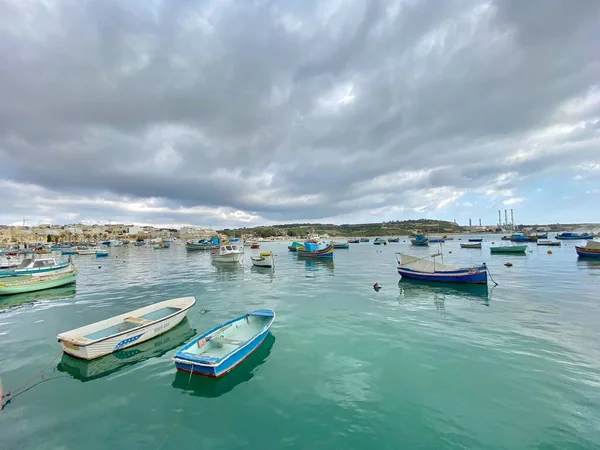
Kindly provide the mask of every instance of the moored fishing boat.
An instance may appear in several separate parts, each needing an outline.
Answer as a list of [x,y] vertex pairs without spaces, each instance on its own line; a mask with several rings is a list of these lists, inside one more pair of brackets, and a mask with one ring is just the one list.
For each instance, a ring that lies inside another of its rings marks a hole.
[[252,242],[250,246],[251,249],[260,249],[260,244],[257,242]]
[[445,241],[445,239],[441,238],[433,237],[435,238],[429,238],[429,243],[444,243]]
[[436,262],[435,258],[442,255],[438,253],[428,256],[429,258],[433,258],[433,261],[401,253],[396,253],[397,265],[398,273],[403,277],[417,280],[453,283],[464,283],[487,284],[487,268],[485,264],[471,267],[461,268]]
[[483,239],[481,238],[470,238],[469,237],[468,242],[482,242]]
[[584,247],[577,246],[575,247],[577,255],[580,257],[595,258],[600,258],[600,241],[595,241],[589,240]]
[[60,287],[76,282],[77,269],[73,267],[69,272],[52,273],[42,276],[23,275],[0,278],[0,295],[8,295],[32,292]]
[[510,246],[490,247],[491,254],[492,253],[525,253],[527,250],[527,245],[513,245],[515,246]]
[[77,250],[77,254],[82,256],[85,255],[94,255],[97,254],[95,253],[101,249],[97,247],[78,247]]
[[172,358],[177,370],[197,375],[212,377],[219,377],[225,375],[237,366],[255,351],[262,343],[269,332],[272,324],[275,319],[275,312],[270,309],[262,309],[248,313],[224,323],[206,332],[178,350]]
[[186,316],[189,310],[196,302],[195,297],[183,297],[163,301],[146,306],[142,308],[59,334],[57,338],[64,352],[81,359],[91,360],[132,346],[151,339],[168,331],[178,325]]
[[270,251],[266,252],[261,252],[259,256],[251,256],[252,265],[260,267],[274,267],[274,256],[273,252]]
[[360,242],[370,242],[370,239],[368,238],[360,238]]
[[373,242],[374,245],[387,245],[387,241],[384,239],[380,237],[377,237]]
[[318,248],[318,245],[307,241],[302,249],[298,248],[296,252],[298,256],[315,258],[330,259],[334,259],[334,249],[332,245],[329,245],[321,249]]
[[18,266],[12,269],[0,271],[0,277],[22,275],[43,276],[58,273],[65,273],[71,271],[74,267],[71,261],[61,262],[57,262],[55,258],[38,258],[40,259],[24,258]]
[[393,243],[397,243],[399,242],[399,238],[397,237],[395,238],[388,238],[388,242]]
[[242,261],[244,253],[243,245],[239,245],[234,243],[226,242],[228,243],[222,243],[217,249],[213,251],[212,256],[212,261],[217,262],[238,263]]
[[218,248],[222,240],[215,236],[210,239],[202,239],[194,241],[186,241],[185,246],[186,251],[200,251],[213,250]]
[[349,243],[353,244],[357,244],[361,242],[360,239],[352,239],[348,241]]
[[290,245],[288,246],[288,250],[291,252],[297,252],[297,251],[299,248],[304,249],[304,245],[296,241],[295,241]]
[[527,235],[520,233],[516,233],[512,235],[510,240],[514,242],[536,242],[538,239],[538,237],[534,235]]
[[565,233],[560,233],[556,235],[556,239],[567,240],[578,240],[583,239],[587,240],[589,239],[593,239],[593,235],[589,233],[583,233],[563,232]]
[[349,243],[348,241],[344,242],[339,242],[331,241],[331,245],[332,245],[334,249],[349,249]]
[[429,246],[429,240],[427,236],[423,235],[417,235],[412,239],[411,240],[411,244],[414,246]]
[[106,250],[97,250],[96,253],[96,257],[107,257],[109,256],[109,252]]
[[561,241],[542,240],[538,240],[537,243],[538,246],[561,246]]
[[482,247],[481,241],[477,243],[461,243],[460,246],[461,248],[472,249],[481,249]]

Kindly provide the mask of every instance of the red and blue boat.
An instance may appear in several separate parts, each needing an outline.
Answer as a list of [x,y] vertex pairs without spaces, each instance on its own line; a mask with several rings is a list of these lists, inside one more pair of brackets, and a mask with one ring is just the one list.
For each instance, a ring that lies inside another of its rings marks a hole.
[[462,268],[452,266],[437,262],[435,258],[442,255],[438,253],[431,255],[425,258],[434,258],[430,260],[401,253],[396,253],[397,263],[397,271],[402,277],[417,280],[450,283],[460,283],[487,284],[487,267],[485,263],[477,266]]
[[334,247],[330,244],[323,248],[319,249],[318,245],[311,242],[305,242],[303,247],[298,247],[296,251],[297,255],[301,257],[307,257],[323,259],[334,259]]
[[589,240],[585,247],[576,246],[575,248],[576,252],[579,257],[590,258],[596,258],[600,259],[600,241],[593,241]]
[[177,351],[173,358],[177,370],[203,376],[217,378],[227,374],[257,350],[266,338],[275,319],[275,312],[270,309],[261,309],[243,315],[228,321],[208,331],[190,342]]

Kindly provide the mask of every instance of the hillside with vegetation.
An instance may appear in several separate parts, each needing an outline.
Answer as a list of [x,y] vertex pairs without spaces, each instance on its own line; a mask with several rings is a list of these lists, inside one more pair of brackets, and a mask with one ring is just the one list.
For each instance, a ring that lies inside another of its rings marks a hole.
[[441,234],[458,233],[464,231],[462,227],[453,222],[424,219],[417,220],[395,221],[377,223],[355,224],[344,224],[340,225],[316,223],[288,224],[220,230],[219,232],[231,237],[252,236],[263,238],[274,237],[301,237],[313,232],[321,235],[353,237],[400,236],[423,232],[434,234]]

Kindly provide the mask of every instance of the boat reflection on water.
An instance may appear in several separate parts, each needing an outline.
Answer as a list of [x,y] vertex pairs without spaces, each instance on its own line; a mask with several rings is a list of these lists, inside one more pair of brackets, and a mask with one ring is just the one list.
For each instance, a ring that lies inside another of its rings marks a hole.
[[239,275],[243,273],[243,267],[241,263],[231,263],[217,262],[211,261],[212,268],[217,280],[222,281],[229,281],[237,278]]
[[0,297],[0,313],[10,311],[26,305],[33,305],[43,301],[53,301],[71,299],[76,295],[76,285],[74,284],[33,292],[9,295]]
[[223,395],[232,390],[237,386],[252,379],[258,367],[264,363],[269,355],[272,349],[276,339],[270,332],[257,350],[238,366],[227,374],[219,378],[211,378],[189,374],[185,372],[177,371],[172,386],[187,392],[192,396],[213,398]]
[[164,334],[140,344],[90,361],[80,359],[64,354],[57,367],[58,371],[67,373],[74,378],[84,382],[104,377],[124,368],[149,359],[162,356],[169,351],[182,345],[196,334],[196,330],[191,328],[188,320],[186,317],[177,327]]
[[486,284],[449,283],[431,282],[402,278],[398,283],[400,290],[400,295],[405,298],[418,297],[432,297],[435,304],[438,309],[445,309],[445,297],[450,296],[464,298],[471,300],[475,300],[488,307],[491,296],[491,291]]
[[[595,259],[583,257],[578,257],[577,260],[577,266],[586,269],[588,269],[600,271],[600,259]],[[600,273],[596,274],[594,275],[600,275]]]
[[319,271],[324,269],[329,271],[332,277],[334,273],[334,261],[321,260],[311,259],[313,260],[305,259],[301,260],[304,262],[306,272],[308,277],[312,276],[312,273]]
[[250,270],[252,271],[250,272],[261,274],[265,276],[270,278],[272,283],[275,276],[275,268],[273,267],[263,267],[252,265]]

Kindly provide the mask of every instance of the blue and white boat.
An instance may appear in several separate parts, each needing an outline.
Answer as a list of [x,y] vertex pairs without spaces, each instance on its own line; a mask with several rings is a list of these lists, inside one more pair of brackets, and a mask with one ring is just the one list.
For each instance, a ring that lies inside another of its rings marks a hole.
[[95,253],[96,257],[107,257],[109,256],[109,252],[106,250],[97,250]]
[[418,235],[411,239],[411,244],[414,246],[429,246],[429,240],[427,236],[423,235]]
[[463,268],[456,267],[436,262],[435,258],[442,255],[438,253],[429,256],[434,259],[432,261],[401,253],[396,253],[398,273],[403,277],[424,281],[430,281],[452,283],[464,283],[487,284],[487,267],[484,263],[478,266]]
[[55,258],[38,258],[40,259],[24,258],[18,266],[8,270],[4,270],[0,271],[0,277],[26,275],[37,276],[54,275],[60,273],[70,272],[74,267],[71,261],[63,262],[57,262]]
[[272,324],[275,319],[275,312],[270,309],[262,309],[248,313],[224,323],[208,331],[184,346],[173,357],[177,370],[207,377],[220,377],[231,371],[255,351],[262,343],[269,332]]
[[373,243],[375,245],[387,245],[387,241],[383,238],[379,237],[375,239]]
[[556,235],[556,239],[567,240],[578,240],[583,239],[588,240],[593,239],[593,235],[589,233],[581,233],[565,232]]
[[184,244],[187,251],[200,251],[213,250],[218,249],[221,243],[221,239],[215,236],[210,239],[202,239],[194,241],[188,241]]

